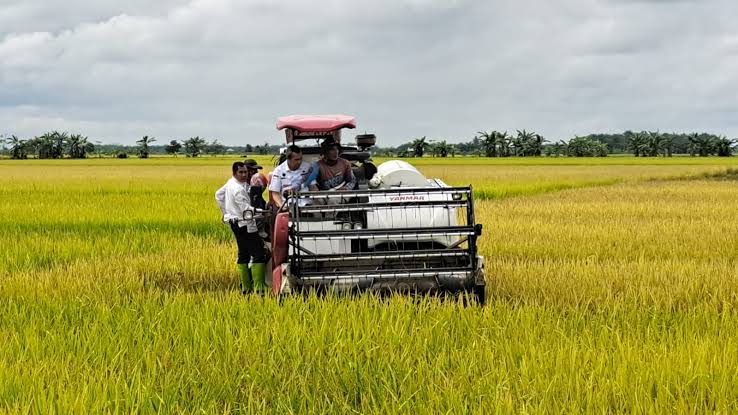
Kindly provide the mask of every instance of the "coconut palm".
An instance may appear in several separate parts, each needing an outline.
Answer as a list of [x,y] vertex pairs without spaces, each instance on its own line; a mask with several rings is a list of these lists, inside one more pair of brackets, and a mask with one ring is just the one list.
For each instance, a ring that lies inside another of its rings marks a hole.
[[714,140],[714,147],[718,156],[725,157],[731,156],[736,145],[738,143],[738,139],[728,139],[725,135]]
[[540,156],[542,152],[543,142],[545,141],[542,136],[533,132],[528,132],[524,129],[522,130],[517,130],[517,136],[514,141],[514,145],[516,148],[516,155],[523,156]]
[[648,152],[648,136],[643,132],[635,133],[628,131],[625,134],[628,141],[628,147],[633,153],[635,157],[646,156]]
[[70,158],[86,158],[87,153],[94,151],[94,145],[88,142],[88,138],[79,134],[73,134],[68,137],[67,143],[67,152]]
[[542,156],[543,144],[547,141],[544,137],[539,134],[535,134],[532,141],[529,144],[529,148],[531,155],[536,156]]
[[188,156],[193,157],[198,157],[202,152],[207,143],[205,139],[195,136],[197,137],[192,137],[184,141],[185,152]]
[[498,144],[498,154],[503,157],[507,157],[510,156],[511,151],[510,151],[512,143],[512,137],[505,131],[503,132],[496,132],[497,136],[496,140]]
[[415,139],[412,141],[410,146],[413,148],[414,156],[417,157],[423,157],[425,150],[430,146],[425,135],[423,137]]
[[434,156],[439,156],[444,158],[448,156],[449,152],[451,152],[451,149],[452,145],[449,145],[446,140],[441,140],[443,141],[437,142],[432,144],[432,149]]
[[481,131],[477,132],[478,136],[473,139],[481,141],[481,146],[486,157],[497,157],[497,132],[493,131],[489,133],[485,131]]
[[37,137],[32,140],[32,144],[36,151],[38,158],[47,159],[63,158],[64,151],[68,138],[68,133],[61,133],[57,131],[52,132],[49,132]]
[[713,153],[714,149],[714,144],[712,137],[706,134],[693,133],[688,136],[689,146],[689,150],[691,155],[699,155],[700,157],[704,157],[709,155]]
[[[528,137],[523,137],[521,131],[517,129],[517,135],[511,138],[511,147],[513,156],[523,156],[524,141]],[[527,131],[525,134],[528,135]]]
[[567,144],[564,140],[560,140],[560,141],[553,144],[552,149],[553,154],[557,157],[561,155],[563,155],[567,154]]
[[145,136],[141,137],[141,139],[136,141],[137,144],[139,144],[138,154],[140,158],[149,158],[149,145],[157,140],[153,137]]
[[642,133],[645,135],[645,144],[646,154],[650,157],[656,157],[663,152],[665,155],[666,151],[666,143],[664,135],[657,131],[649,132]]
[[5,138],[5,142],[10,148],[11,158],[16,159],[26,159],[28,150],[28,142],[19,138],[15,135],[11,135],[10,137]]

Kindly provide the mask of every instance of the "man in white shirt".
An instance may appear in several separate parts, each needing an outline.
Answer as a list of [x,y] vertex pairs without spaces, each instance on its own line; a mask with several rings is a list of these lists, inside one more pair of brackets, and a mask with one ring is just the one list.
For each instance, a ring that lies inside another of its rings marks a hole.
[[[229,223],[236,239],[238,250],[237,265],[239,269],[242,293],[246,294],[252,291],[259,293],[266,291],[265,277],[266,263],[266,254],[263,242],[259,235],[255,219],[244,219],[244,211],[253,211],[249,195],[249,181],[252,174],[243,162],[235,162],[232,166],[233,177],[215,193],[215,199],[223,215],[223,222]],[[248,264],[252,262],[250,270]]]
[[[287,148],[286,154],[286,161],[277,166],[273,172],[271,177],[271,181],[269,186],[270,198],[276,209],[280,209],[285,202],[283,192],[307,191],[309,187],[316,185],[312,177],[313,165],[303,160],[302,150],[297,145],[292,145]],[[299,202],[301,207],[308,204],[308,200],[304,199]]]

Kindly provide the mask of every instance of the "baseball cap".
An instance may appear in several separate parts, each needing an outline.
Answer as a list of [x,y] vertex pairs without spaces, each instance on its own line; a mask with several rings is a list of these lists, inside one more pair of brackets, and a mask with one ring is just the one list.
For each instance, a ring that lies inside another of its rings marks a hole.
[[247,168],[252,169],[260,169],[264,168],[255,161],[257,160],[251,159],[246,159],[245,161],[244,159],[244,164]]
[[336,147],[340,150],[341,149],[340,145],[335,139],[331,137],[324,140],[321,144],[321,151],[326,152],[335,146]]

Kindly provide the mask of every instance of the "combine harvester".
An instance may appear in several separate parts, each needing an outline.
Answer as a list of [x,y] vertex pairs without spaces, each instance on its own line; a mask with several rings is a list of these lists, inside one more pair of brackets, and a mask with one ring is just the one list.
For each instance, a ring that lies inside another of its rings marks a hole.
[[298,144],[302,148],[304,161],[315,162],[320,158],[321,141],[332,137],[339,144],[342,158],[351,162],[358,183],[354,189],[337,191],[316,191],[300,192],[290,195],[286,210],[276,213],[273,226],[271,287],[275,295],[313,290],[344,293],[364,291],[416,293],[472,293],[482,305],[485,299],[484,259],[477,254],[477,240],[481,233],[481,225],[475,223],[472,187],[450,187],[439,179],[427,179],[410,164],[399,160],[387,161],[376,167],[372,164],[368,149],[375,144],[376,138],[371,134],[356,135],[355,146],[342,146],[341,131],[356,128],[354,117],[340,115],[324,116],[291,116],[278,118],[277,129],[285,131],[287,144]]

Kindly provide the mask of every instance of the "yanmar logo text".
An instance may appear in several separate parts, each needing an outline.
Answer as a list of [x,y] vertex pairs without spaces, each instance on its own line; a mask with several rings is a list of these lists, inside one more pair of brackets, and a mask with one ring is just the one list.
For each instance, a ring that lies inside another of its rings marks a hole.
[[413,201],[425,201],[427,197],[420,195],[409,195],[407,196],[395,196],[389,197],[389,201],[392,202]]

